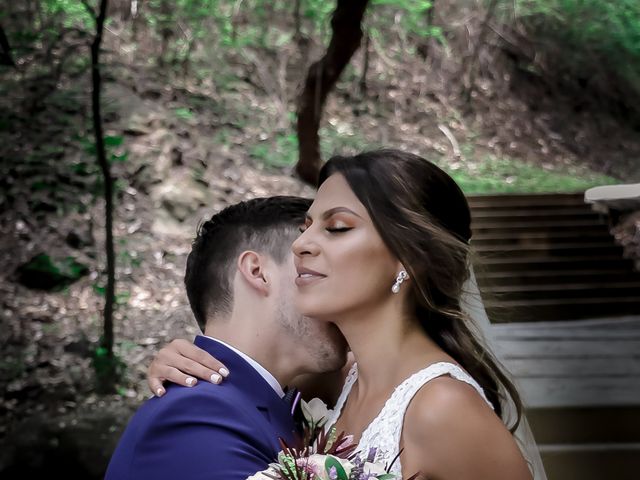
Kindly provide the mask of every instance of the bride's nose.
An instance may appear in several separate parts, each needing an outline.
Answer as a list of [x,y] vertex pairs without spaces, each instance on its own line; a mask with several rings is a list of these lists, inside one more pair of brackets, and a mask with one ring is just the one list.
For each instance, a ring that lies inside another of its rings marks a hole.
[[319,252],[319,248],[317,244],[313,239],[309,227],[292,243],[292,250],[295,256],[299,257],[306,256],[316,256]]

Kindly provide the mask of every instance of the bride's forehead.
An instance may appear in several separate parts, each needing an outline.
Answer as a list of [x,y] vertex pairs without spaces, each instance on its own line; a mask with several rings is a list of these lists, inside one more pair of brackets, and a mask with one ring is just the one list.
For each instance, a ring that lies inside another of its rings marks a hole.
[[322,183],[314,200],[308,212],[312,215],[322,214],[323,212],[339,206],[347,206],[355,210],[355,207],[362,211],[364,207],[342,175],[334,174]]

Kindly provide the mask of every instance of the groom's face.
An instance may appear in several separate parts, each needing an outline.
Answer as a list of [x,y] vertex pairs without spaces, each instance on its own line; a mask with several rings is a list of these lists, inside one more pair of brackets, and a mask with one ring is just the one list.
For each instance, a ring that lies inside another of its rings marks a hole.
[[348,346],[344,337],[339,330],[333,323],[302,316],[296,308],[294,302],[296,273],[292,252],[279,267],[280,281],[278,309],[277,314],[280,323],[293,338],[297,345],[308,354],[308,364],[304,365],[308,373],[322,373],[335,371],[343,367],[346,361]]

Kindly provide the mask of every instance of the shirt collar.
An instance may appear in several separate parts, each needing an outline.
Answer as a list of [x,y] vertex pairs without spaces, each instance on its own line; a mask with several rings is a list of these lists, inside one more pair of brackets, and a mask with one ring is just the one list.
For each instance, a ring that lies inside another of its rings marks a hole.
[[270,385],[280,398],[284,398],[285,394],[282,387],[274,376],[266,369],[256,361],[246,354],[229,344],[219,339],[210,336],[202,335],[204,337],[219,343],[230,349],[242,358],[254,368],[266,382]]

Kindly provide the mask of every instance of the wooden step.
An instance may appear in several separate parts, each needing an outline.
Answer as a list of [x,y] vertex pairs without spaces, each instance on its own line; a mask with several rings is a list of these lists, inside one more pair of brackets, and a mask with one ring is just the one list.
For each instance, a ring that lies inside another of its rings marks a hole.
[[604,267],[597,269],[586,268],[568,269],[560,271],[538,270],[529,270],[514,272],[489,270],[482,264],[475,264],[475,272],[478,282],[481,286],[514,285],[520,284],[533,285],[541,285],[552,283],[558,284],[591,281],[605,282],[612,281],[636,281],[640,279],[640,273],[633,270],[632,265],[625,264],[625,268],[620,269],[612,266]]
[[548,480],[600,480],[604,479],[625,480],[637,480],[640,470],[640,444],[600,444],[587,446],[579,445],[542,445],[540,449]]
[[613,237],[605,226],[597,226],[596,228],[582,229],[575,231],[548,232],[544,231],[515,234],[510,231],[501,232],[497,231],[473,236],[471,244],[476,249],[483,246],[495,245],[499,246],[504,245],[535,245],[539,244],[556,245],[573,244],[583,242],[596,242],[600,241],[605,242],[614,243]]
[[604,297],[556,299],[499,300],[494,302],[491,298],[485,299],[485,307],[492,322],[497,323],[576,320],[593,318],[632,315],[640,315],[640,299],[638,295],[614,298]]
[[513,272],[534,271],[556,271],[561,273],[567,270],[587,269],[616,268],[623,271],[632,269],[633,262],[616,255],[605,255],[596,257],[588,256],[558,257],[552,257],[541,255],[511,258],[483,258],[481,265],[486,270],[496,272]]
[[472,211],[472,217],[473,221],[488,219],[540,218],[556,218],[560,217],[569,219],[574,218],[578,219],[583,218],[593,219],[600,224],[601,215],[591,210],[589,207],[579,208],[546,207],[546,208],[527,209],[523,208],[515,209],[502,209],[498,210],[490,209],[480,209]]
[[[553,426],[554,422],[562,420],[550,409],[569,408],[576,410],[567,419],[574,422],[605,412],[611,422],[616,421],[619,432],[612,436],[604,437],[597,433],[590,439],[561,430],[555,432],[545,431],[538,441],[553,443],[564,441],[580,443],[588,441],[640,441],[640,429],[634,431],[633,436],[624,430],[618,408],[634,409],[636,417],[640,414],[640,377],[637,373],[640,367],[640,314],[616,319],[529,323],[516,323],[492,326],[490,332],[496,354],[515,380],[526,406],[539,416],[538,422],[531,425],[534,430],[541,425]],[[602,429],[603,425],[593,427]],[[611,411],[598,410],[605,408]]]
[[574,299],[598,297],[613,300],[620,297],[631,297],[636,296],[640,305],[640,282],[613,282],[605,284],[597,283],[571,284],[526,285],[515,285],[486,288],[483,292],[487,294],[489,298],[499,302],[512,300],[559,299],[566,299],[568,303]]
[[513,194],[491,195],[480,195],[467,197],[468,204],[472,210],[479,207],[492,206],[499,208],[503,206],[528,208],[533,205],[542,206],[542,205],[553,206],[560,205],[571,206],[585,205],[584,198],[584,192],[572,194]]
[[640,438],[640,320],[640,316],[629,316],[624,318],[608,318],[601,320],[504,324],[491,326],[489,337],[493,339],[496,353],[515,381],[525,403],[527,419],[540,449],[548,480],[585,479],[637,479]]
[[487,219],[472,220],[471,227],[473,232],[483,233],[495,230],[507,229],[509,232],[514,230],[518,232],[530,230],[535,231],[539,231],[548,229],[553,230],[565,231],[569,228],[578,229],[584,227],[591,227],[599,225],[601,222],[596,222],[591,219],[554,219],[556,218],[543,219],[535,218],[531,219],[524,217],[516,219],[506,219],[504,220],[487,218]]
[[560,232],[570,232],[574,234],[587,229],[593,230],[606,228],[606,226],[594,224],[587,222],[560,222],[552,225],[533,222],[519,222],[507,225],[501,224],[472,224],[472,234],[475,238],[476,235],[492,235],[500,233],[508,232],[514,237],[525,237],[532,233],[547,232],[548,235],[554,235]]
[[640,443],[640,405],[624,407],[623,406],[607,407],[530,408],[526,410],[527,419],[536,440],[540,445],[618,443]]
[[483,259],[489,256],[494,258],[520,256],[531,256],[539,254],[544,254],[550,256],[566,256],[585,255],[587,254],[596,256],[607,255],[617,255],[622,258],[623,252],[623,248],[617,245],[612,240],[607,241],[572,243],[574,244],[552,245],[539,244],[531,245],[507,245],[491,246],[479,245],[475,249]]
[[537,222],[541,225],[545,225],[554,222],[581,222],[581,225],[606,225],[608,224],[595,214],[588,212],[582,215],[569,214],[565,215],[559,213],[552,215],[545,214],[543,215],[535,215],[522,212],[522,214],[508,215],[503,216],[490,214],[486,215],[477,215],[473,216],[471,222],[472,226],[480,226],[486,224],[494,224],[508,226],[514,223],[524,222]]

